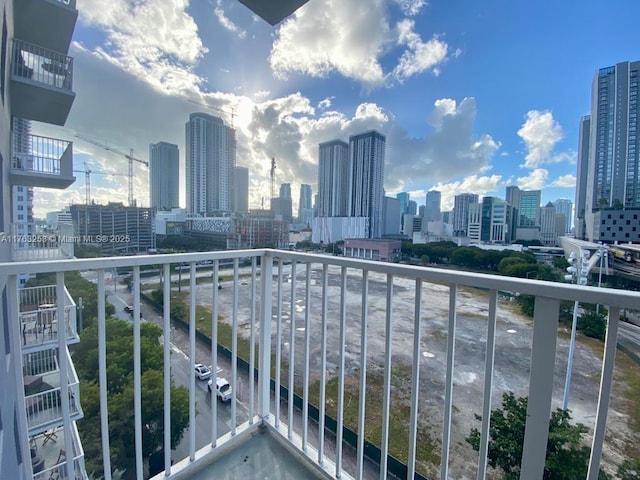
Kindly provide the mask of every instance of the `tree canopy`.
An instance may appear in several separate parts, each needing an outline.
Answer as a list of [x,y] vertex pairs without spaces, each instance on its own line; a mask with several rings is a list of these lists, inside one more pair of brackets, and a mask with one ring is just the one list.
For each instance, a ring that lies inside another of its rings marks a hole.
[[[106,322],[107,380],[109,427],[112,467],[126,471],[125,478],[129,478],[134,472],[134,429],[133,326],[122,320],[110,318]],[[81,332],[81,341],[75,348],[73,357],[80,382],[84,418],[79,422],[79,431],[86,454],[87,470],[98,476],[102,476],[100,410],[98,375],[98,341],[97,326],[95,324]],[[162,446],[164,432],[163,405],[164,398],[163,365],[163,350],[157,339],[163,331],[155,325],[143,322],[141,326],[141,376],[143,440],[143,455],[147,456]],[[176,386],[171,382],[171,448],[175,447],[179,442],[188,423],[188,392],[186,388]]]
[[[490,418],[490,435],[488,453],[488,461],[490,466],[503,471],[503,479],[508,480],[517,480],[520,476],[520,468],[523,452],[524,437],[527,414],[527,397],[516,398],[512,392],[503,393],[502,407],[492,410]],[[543,480],[572,480],[586,477],[590,450],[582,441],[588,430],[582,423],[572,424],[569,410],[556,409],[551,415],[549,427],[549,434]],[[478,452],[480,445],[480,430],[473,428],[466,440]],[[604,473],[600,471],[600,478],[607,478]],[[476,420],[482,420],[481,416],[475,414]]]

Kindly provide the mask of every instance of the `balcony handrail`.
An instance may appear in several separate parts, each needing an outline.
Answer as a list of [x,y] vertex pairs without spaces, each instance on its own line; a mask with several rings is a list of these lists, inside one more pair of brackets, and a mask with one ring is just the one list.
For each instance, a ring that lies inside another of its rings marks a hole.
[[[27,423],[29,429],[37,428],[48,424],[62,420],[62,402],[61,397],[62,387],[53,387],[53,388],[33,394],[25,396],[25,404],[27,411]],[[74,415],[81,412],[78,395],[79,383],[68,385],[67,389],[70,400],[71,414]]]
[[63,157],[67,151],[73,144],[71,141],[55,138],[29,134],[22,134],[12,130],[12,168],[29,172],[54,175],[61,175],[61,163]]
[[10,262],[0,263],[0,269],[7,275],[17,275],[27,272],[35,274],[40,273],[91,270],[103,270],[110,271],[115,268],[142,266],[211,260],[243,259],[248,257],[279,258],[301,262],[337,266],[387,274],[435,283],[454,284],[486,290],[509,291],[516,291],[521,294],[540,296],[560,300],[578,301],[582,303],[617,305],[622,308],[636,309],[640,301],[640,293],[601,287],[580,286],[572,284],[552,282],[454,270],[370,261],[351,258],[268,249],[217,251],[190,253],[73,259],[45,260],[37,263],[25,262]]
[[[271,356],[276,340],[280,346],[280,329],[283,324],[282,305],[282,270],[291,262],[291,293],[288,302],[293,307],[287,320],[289,327],[288,351],[295,353],[294,342],[299,329],[290,327],[295,325],[296,289],[306,291],[299,299],[305,313],[300,315],[298,321],[305,317],[305,326],[300,334],[305,338],[306,347],[300,343],[297,352],[305,352],[307,359],[289,370],[289,385],[295,384],[294,373],[300,374],[304,367],[303,379],[307,385],[303,394],[303,407],[310,401],[306,392],[309,380],[309,331],[312,330],[309,315],[310,305],[311,266],[323,266],[323,302],[326,302],[328,269],[339,267],[342,273],[342,281],[333,284],[332,289],[341,283],[341,298],[346,300],[347,271],[356,272],[361,280],[359,292],[356,295],[362,304],[361,312],[348,311],[342,302],[339,313],[331,318],[342,331],[348,317],[360,315],[359,321],[353,322],[360,331],[360,399],[358,442],[358,461],[360,470],[363,454],[367,364],[367,317],[369,308],[369,280],[374,272],[387,276],[387,325],[391,325],[391,304],[395,278],[409,279],[414,282],[414,312],[402,315],[402,320],[411,324],[403,331],[412,341],[414,347],[402,355],[408,356],[411,365],[410,449],[408,469],[414,471],[416,443],[417,415],[420,403],[417,393],[420,379],[420,363],[424,360],[420,354],[422,332],[419,330],[427,324],[422,311],[424,301],[421,297],[424,283],[437,283],[449,288],[449,340],[451,342],[447,355],[445,417],[451,427],[454,358],[452,345],[455,345],[456,296],[460,286],[486,290],[489,306],[486,313],[487,334],[482,436],[488,438],[496,337],[498,291],[511,291],[535,296],[535,317],[532,326],[531,362],[529,367],[529,408],[525,433],[523,468],[531,478],[541,478],[537,473],[544,465],[544,446],[546,445],[549,416],[551,412],[554,363],[559,350],[557,346],[560,301],[575,300],[591,304],[600,303],[610,310],[594,434],[594,453],[590,466],[597,470],[610,394],[620,308],[635,308],[640,303],[640,293],[500,276],[377,262],[340,257],[264,249],[145,256],[98,258],[100,259],[54,260],[39,263],[0,263],[0,280],[5,274],[11,276],[10,285],[17,285],[17,275],[20,273],[67,272],[67,271],[98,270],[98,327],[105,329],[105,273],[117,267],[133,267],[134,290],[139,292],[141,288],[139,267],[163,264],[165,277],[170,276],[170,266],[186,262],[193,265],[204,260],[242,259],[250,256],[252,263],[253,286],[257,284],[256,261],[260,261],[259,273],[261,292],[258,299],[254,289],[250,300],[252,321],[248,322],[259,329],[259,415],[268,424],[271,422],[269,380],[271,371]],[[193,466],[194,459],[216,452],[216,448],[224,444],[224,439],[216,447],[214,437],[210,446],[195,453],[195,404],[190,399],[189,457],[179,464]],[[234,262],[232,337],[238,339],[238,261]],[[190,308],[190,361],[195,362],[195,296],[191,295],[192,308]],[[237,426],[234,395],[231,400],[231,437],[256,423],[252,415],[251,420]],[[100,375],[106,376],[104,330],[98,336]],[[103,422],[107,422],[107,399],[106,380],[100,379]],[[319,328],[320,316],[326,332],[327,315],[325,305],[314,312],[314,328]],[[237,352],[231,354],[233,392],[237,391]],[[285,362],[295,366],[295,361],[276,352],[275,369],[280,370]],[[341,365],[336,370],[344,381],[345,338],[337,353],[342,356]],[[165,305],[165,339],[170,337],[169,302]],[[309,456],[306,422],[303,421],[302,450]],[[108,438],[103,437],[105,468],[108,468],[109,457]],[[135,419],[141,419],[141,399],[134,399]],[[386,403],[391,388],[389,372],[385,372]],[[213,318],[217,318],[217,289],[213,289]],[[190,268],[190,289],[196,289],[195,268]],[[169,342],[163,343],[166,352],[165,372],[169,371]],[[136,422],[136,444],[141,445],[141,424]],[[189,386],[191,398],[195,399],[195,379],[193,377]],[[140,312],[140,297],[134,296],[134,311]],[[273,321],[275,290],[279,297],[276,304],[278,313]],[[170,282],[165,282],[165,299],[169,297]],[[134,378],[140,379],[141,372],[134,366]],[[134,321],[134,339],[141,322]],[[214,262],[213,276],[217,276],[219,264]],[[480,463],[486,460],[486,451],[480,453]],[[290,421],[288,440],[294,438]],[[259,313],[257,322],[253,321],[254,309]],[[385,365],[391,365],[391,348]],[[385,421],[389,421],[389,409],[386,406]],[[324,405],[326,398],[322,392],[320,404]],[[342,432],[342,419],[337,431]],[[103,431],[108,431],[108,425],[103,425]],[[278,330],[271,326],[276,321]],[[253,406],[255,397],[248,404]],[[342,438],[336,444],[342,446]],[[382,447],[386,459],[386,447]],[[138,469],[143,461],[139,460]]]
[[73,58],[65,54],[48,49],[42,47],[20,39],[14,38],[13,43],[12,69],[11,70],[13,76],[43,84],[68,91],[72,91],[73,73]]

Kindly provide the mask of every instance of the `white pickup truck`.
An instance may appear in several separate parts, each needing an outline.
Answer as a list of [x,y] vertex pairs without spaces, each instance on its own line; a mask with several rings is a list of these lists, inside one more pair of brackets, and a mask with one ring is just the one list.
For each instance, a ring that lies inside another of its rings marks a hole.
[[[216,395],[221,401],[226,402],[231,400],[232,394],[232,389],[229,383],[226,379],[220,377],[216,377]],[[213,379],[208,380],[208,389],[211,393],[213,389]]]

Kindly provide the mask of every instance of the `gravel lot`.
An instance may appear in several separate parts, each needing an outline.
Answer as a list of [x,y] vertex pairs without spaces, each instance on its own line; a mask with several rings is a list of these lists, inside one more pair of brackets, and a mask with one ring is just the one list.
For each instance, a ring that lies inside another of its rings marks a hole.
[[[472,427],[479,426],[473,415],[482,411],[488,304],[488,297],[480,291],[459,288],[457,298],[457,321],[454,384],[454,414],[452,428],[450,476],[456,479],[475,479],[477,455],[463,439]],[[421,307],[420,376],[420,422],[428,427],[431,437],[438,442],[441,438],[447,344],[449,288],[441,285],[423,283],[422,288]],[[499,300],[492,401],[494,407],[500,405],[503,391],[512,391],[518,396],[527,395],[533,321],[519,314],[516,304]],[[306,308],[310,313],[310,360],[312,378],[318,378],[321,348],[320,326],[322,306],[322,267],[313,264],[310,273],[310,304],[306,305],[306,268],[298,265],[295,302],[291,302],[291,266],[284,266],[282,344],[283,359],[289,359],[289,337],[293,317],[295,332],[295,373],[303,373]],[[575,351],[570,403],[573,418],[592,429],[594,423],[602,355],[579,341]],[[413,334],[415,294],[415,280],[395,277],[393,292],[393,372],[406,372],[413,357]],[[384,362],[386,295],[386,276],[369,272],[368,319],[368,372],[382,371]],[[346,372],[357,376],[360,360],[362,293],[362,272],[349,270],[347,286]],[[339,357],[340,267],[330,267],[328,278],[327,370],[329,378],[335,375]],[[634,441],[624,414],[611,408],[608,419],[609,428],[618,441],[609,441],[605,447],[604,464],[619,463],[622,458],[618,450],[624,441]],[[560,407],[563,396],[568,350],[568,332],[562,332],[558,340],[553,408]],[[248,337],[250,323],[251,279],[244,276],[238,282],[238,316],[241,334]],[[233,283],[228,271],[223,271],[223,288],[219,292],[219,313],[228,320],[232,317]],[[211,305],[211,285],[198,285],[197,300],[200,305]],[[275,268],[274,283],[273,348],[275,352],[277,280]],[[402,387],[395,387],[391,395],[402,397]],[[620,385],[614,385],[614,397],[622,393]],[[435,473],[438,466],[431,466],[429,474]],[[251,270],[242,269],[242,275]]]

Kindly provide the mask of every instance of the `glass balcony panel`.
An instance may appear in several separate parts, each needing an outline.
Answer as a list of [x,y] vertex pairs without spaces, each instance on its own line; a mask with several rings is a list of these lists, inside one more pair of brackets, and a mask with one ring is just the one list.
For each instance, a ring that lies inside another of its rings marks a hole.
[[33,225],[25,224],[11,224],[11,237],[6,240],[11,244],[12,261],[29,261],[50,260],[68,258],[74,258],[74,245],[73,224],[60,222],[54,226],[44,227],[39,227],[38,232],[34,231]]

